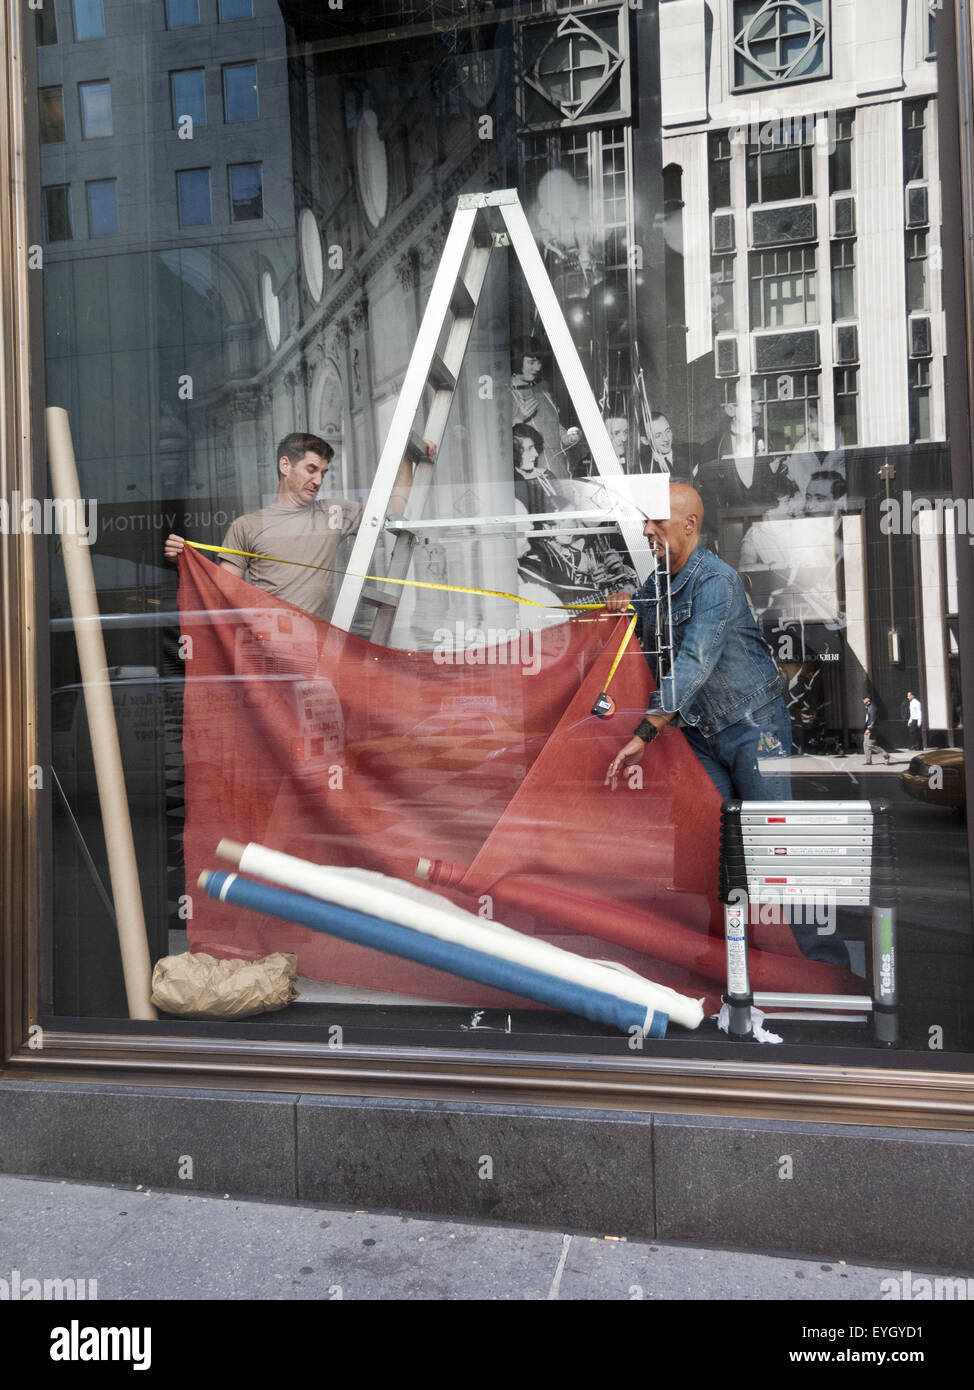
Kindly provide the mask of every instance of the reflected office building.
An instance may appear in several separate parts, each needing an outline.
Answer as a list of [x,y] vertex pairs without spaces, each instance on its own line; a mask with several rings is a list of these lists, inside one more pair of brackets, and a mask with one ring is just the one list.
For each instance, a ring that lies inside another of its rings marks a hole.
[[667,323],[685,325],[686,371],[683,393],[666,403],[685,450],[673,468],[697,483],[715,523],[710,542],[746,578],[753,607],[790,680],[795,746],[837,752],[862,725],[862,696],[874,699],[890,746],[905,746],[904,701],[908,690],[922,695],[926,739],[933,744],[960,741],[955,529],[968,530],[967,503],[954,510],[946,425],[937,80],[934,20],[928,4],[734,3],[715,7],[660,4],[664,181],[670,198],[667,247],[675,271],[667,279]]

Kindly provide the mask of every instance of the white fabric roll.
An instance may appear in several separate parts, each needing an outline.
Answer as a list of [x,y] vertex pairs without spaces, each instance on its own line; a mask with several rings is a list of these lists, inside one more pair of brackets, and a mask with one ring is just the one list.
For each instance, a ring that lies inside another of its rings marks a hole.
[[305,894],[389,921],[458,945],[467,946],[574,983],[622,998],[668,1015],[673,1022],[695,1029],[703,1019],[702,1001],[689,998],[637,975],[625,968],[590,960],[492,921],[483,920],[420,886],[368,870],[318,865],[253,843],[244,848],[238,865],[242,871]]

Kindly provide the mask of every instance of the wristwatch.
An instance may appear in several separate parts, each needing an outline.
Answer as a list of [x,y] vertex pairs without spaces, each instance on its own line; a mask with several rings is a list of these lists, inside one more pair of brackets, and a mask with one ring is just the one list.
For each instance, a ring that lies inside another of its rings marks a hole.
[[647,744],[651,742],[658,736],[660,729],[654,724],[647,719],[643,719],[634,731],[634,737],[638,738]]

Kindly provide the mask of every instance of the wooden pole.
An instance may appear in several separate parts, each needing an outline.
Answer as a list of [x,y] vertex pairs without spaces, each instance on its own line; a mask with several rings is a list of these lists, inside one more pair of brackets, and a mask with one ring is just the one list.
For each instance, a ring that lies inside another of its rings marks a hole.
[[[90,552],[76,530],[72,533],[65,528],[61,540],[99,794],[129,1013],[133,1019],[154,1019],[158,1016],[150,1001],[151,966],[134,844]],[[67,411],[57,406],[46,409],[49,461],[54,496],[75,505],[75,516],[80,516],[80,489]]]

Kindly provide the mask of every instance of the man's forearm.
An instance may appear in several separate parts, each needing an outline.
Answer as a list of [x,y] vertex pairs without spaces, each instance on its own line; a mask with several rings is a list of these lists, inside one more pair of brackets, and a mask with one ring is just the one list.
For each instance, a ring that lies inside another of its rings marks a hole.
[[398,516],[403,516],[407,504],[413,480],[413,465],[405,456],[400,464],[399,469],[390,496],[389,511]]

